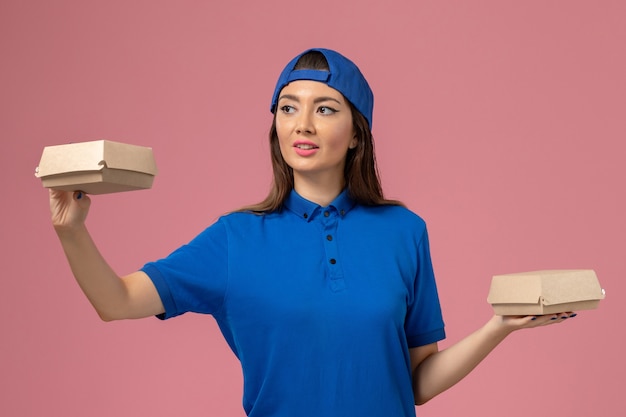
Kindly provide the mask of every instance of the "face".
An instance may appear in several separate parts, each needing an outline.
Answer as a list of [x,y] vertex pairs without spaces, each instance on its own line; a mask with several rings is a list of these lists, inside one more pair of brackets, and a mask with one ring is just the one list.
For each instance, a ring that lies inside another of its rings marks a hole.
[[296,182],[306,177],[322,180],[343,181],[343,173],[348,149],[356,146],[357,142],[354,131],[351,111],[348,103],[341,93],[320,82],[304,80],[292,82],[283,88],[279,96],[276,113],[276,129],[282,155],[285,161],[293,170]]

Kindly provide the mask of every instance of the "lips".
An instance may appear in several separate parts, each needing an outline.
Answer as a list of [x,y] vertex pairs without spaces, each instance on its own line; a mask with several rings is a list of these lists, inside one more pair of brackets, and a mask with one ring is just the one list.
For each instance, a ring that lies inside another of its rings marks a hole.
[[315,154],[319,148],[316,144],[310,141],[302,140],[297,140],[293,145],[296,154],[302,157],[309,157]]
[[304,150],[310,150],[319,148],[317,145],[312,142],[306,141],[296,141],[293,146],[299,149]]

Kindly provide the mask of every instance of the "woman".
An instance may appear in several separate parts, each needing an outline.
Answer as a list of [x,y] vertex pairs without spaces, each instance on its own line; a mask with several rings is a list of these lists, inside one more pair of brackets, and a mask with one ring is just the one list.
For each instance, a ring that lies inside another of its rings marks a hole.
[[103,321],[154,316],[164,319],[190,311],[214,315],[227,342],[241,362],[244,375],[244,409],[249,416],[415,416],[415,408],[460,381],[512,331],[561,321],[571,314],[532,317],[492,317],[482,328],[441,352],[437,345],[445,336],[424,221],[397,202],[384,199],[376,169],[371,132],[373,96],[365,78],[352,62],[330,49],[307,50],[292,60],[280,75],[272,101],[273,122],[270,141],[274,179],[270,193],[264,201],[225,216],[166,258],[145,265],[141,270],[121,278],[106,264],[89,235],[84,223],[91,201],[82,193],[50,192],[53,222],[76,279]]

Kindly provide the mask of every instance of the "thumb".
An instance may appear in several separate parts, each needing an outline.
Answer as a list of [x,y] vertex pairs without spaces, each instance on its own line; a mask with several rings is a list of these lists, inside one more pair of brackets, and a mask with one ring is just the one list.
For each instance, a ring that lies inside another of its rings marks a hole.
[[87,208],[90,206],[91,200],[87,194],[85,192],[81,191],[75,191],[73,195],[74,200],[78,203],[79,206],[83,208]]

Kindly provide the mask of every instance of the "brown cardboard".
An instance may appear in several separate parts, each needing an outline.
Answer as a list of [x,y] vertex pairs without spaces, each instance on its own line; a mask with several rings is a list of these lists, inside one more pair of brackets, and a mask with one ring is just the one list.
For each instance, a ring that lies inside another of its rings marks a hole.
[[537,315],[594,309],[599,305],[599,301],[605,297],[604,291],[601,287],[593,270],[545,270],[493,276],[489,293],[488,300],[497,315]]
[[102,194],[151,188],[157,169],[151,148],[144,147],[105,140],[94,141],[51,146],[45,147],[35,175],[41,179],[44,187],[58,190],[71,191],[82,191],[89,194]]

